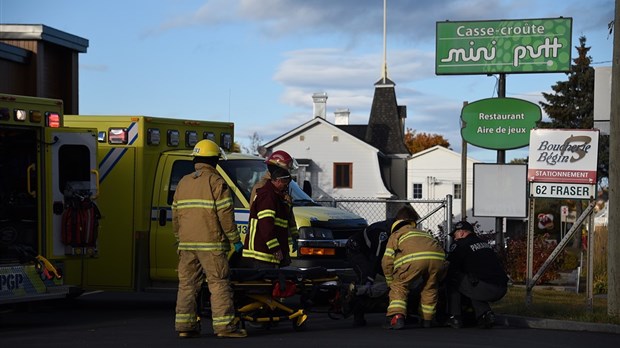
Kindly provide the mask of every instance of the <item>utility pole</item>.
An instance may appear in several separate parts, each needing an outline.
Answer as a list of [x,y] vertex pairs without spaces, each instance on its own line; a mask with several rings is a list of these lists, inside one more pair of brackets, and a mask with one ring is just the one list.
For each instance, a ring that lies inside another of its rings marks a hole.
[[[504,248],[503,223],[504,219],[501,217],[495,217],[495,248],[501,255],[505,254]],[[499,73],[498,90],[498,98],[506,98],[506,73]],[[497,164],[506,164],[506,150],[497,150]]]
[[608,315],[613,316],[620,316],[620,237],[617,232],[620,227],[620,192],[617,186],[620,179],[619,163],[620,153],[619,149],[620,143],[620,32],[620,0],[615,0],[614,34],[612,66],[612,81],[611,98],[610,121],[609,181],[608,246],[608,254],[607,258],[608,264],[608,294],[607,298],[608,304]]
[[[467,215],[467,172],[468,167],[467,164],[467,141],[464,139],[462,139],[461,162],[461,220],[465,219]],[[463,107],[467,106],[469,102],[465,101],[463,103]]]

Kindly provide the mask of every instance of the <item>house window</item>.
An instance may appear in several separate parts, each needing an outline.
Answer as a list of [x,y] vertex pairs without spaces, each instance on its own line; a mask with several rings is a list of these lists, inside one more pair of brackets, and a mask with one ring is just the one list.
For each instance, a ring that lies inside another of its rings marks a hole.
[[459,182],[458,184],[454,184],[454,191],[453,193],[454,199],[461,199],[462,197],[462,186]]
[[413,192],[412,198],[415,199],[422,199],[422,184],[420,183],[414,183],[413,185],[413,189],[412,194]]
[[352,188],[352,163],[334,163],[333,171],[334,175],[333,182],[334,188]]

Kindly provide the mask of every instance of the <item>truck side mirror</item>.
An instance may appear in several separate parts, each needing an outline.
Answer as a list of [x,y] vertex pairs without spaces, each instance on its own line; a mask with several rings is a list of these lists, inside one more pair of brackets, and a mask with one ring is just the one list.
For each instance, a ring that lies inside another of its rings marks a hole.
[[311,184],[309,180],[304,180],[303,185],[303,189],[302,189],[308,196],[312,197],[312,188]]

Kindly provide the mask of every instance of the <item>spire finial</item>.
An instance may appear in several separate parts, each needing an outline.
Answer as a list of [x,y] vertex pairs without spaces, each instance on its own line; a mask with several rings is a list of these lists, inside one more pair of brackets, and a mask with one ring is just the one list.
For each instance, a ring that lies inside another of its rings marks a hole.
[[383,27],[383,56],[382,77],[383,83],[386,83],[387,77],[388,79],[387,68],[387,51],[386,47],[387,35],[387,24],[386,26],[387,19],[386,21],[387,15],[387,0],[384,0],[384,6]]

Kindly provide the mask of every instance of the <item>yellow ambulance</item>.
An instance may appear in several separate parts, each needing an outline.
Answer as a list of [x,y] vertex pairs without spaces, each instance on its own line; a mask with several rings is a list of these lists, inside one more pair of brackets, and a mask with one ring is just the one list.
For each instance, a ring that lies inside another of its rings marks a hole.
[[[234,143],[234,123],[137,116],[65,115],[65,124],[70,127],[97,129],[99,181],[98,208],[101,214],[96,255],[79,261],[71,260],[66,261],[66,282],[80,284],[83,289],[131,290],[144,291],[176,288],[177,274],[177,257],[174,237],[172,232],[171,205],[177,183],[185,175],[193,172],[192,149],[198,140],[212,139],[227,152],[227,159],[219,161],[218,170],[234,192],[235,215],[240,233],[246,234],[249,214],[249,195],[254,184],[267,170],[264,160],[260,157],[230,152]],[[367,227],[366,219],[344,210],[317,205],[293,182],[290,191],[294,199],[294,212],[300,233],[299,254],[293,256],[293,265],[303,268],[321,266],[331,269],[347,269],[344,245],[349,236]]]
[[[67,281],[67,271],[63,266],[65,261],[78,263],[89,253],[94,256],[96,248],[96,235],[88,232],[94,232],[95,225],[78,233],[64,229],[62,224],[74,219],[81,222],[74,226],[84,226],[95,220],[88,216],[96,211],[92,200],[98,193],[96,153],[97,145],[96,130],[64,127],[63,104],[61,100],[20,96],[0,93],[0,306],[39,300],[59,298],[79,293],[79,289],[70,285],[77,285]],[[76,210],[66,209],[65,204],[74,203],[83,207],[80,217],[64,214]]]

